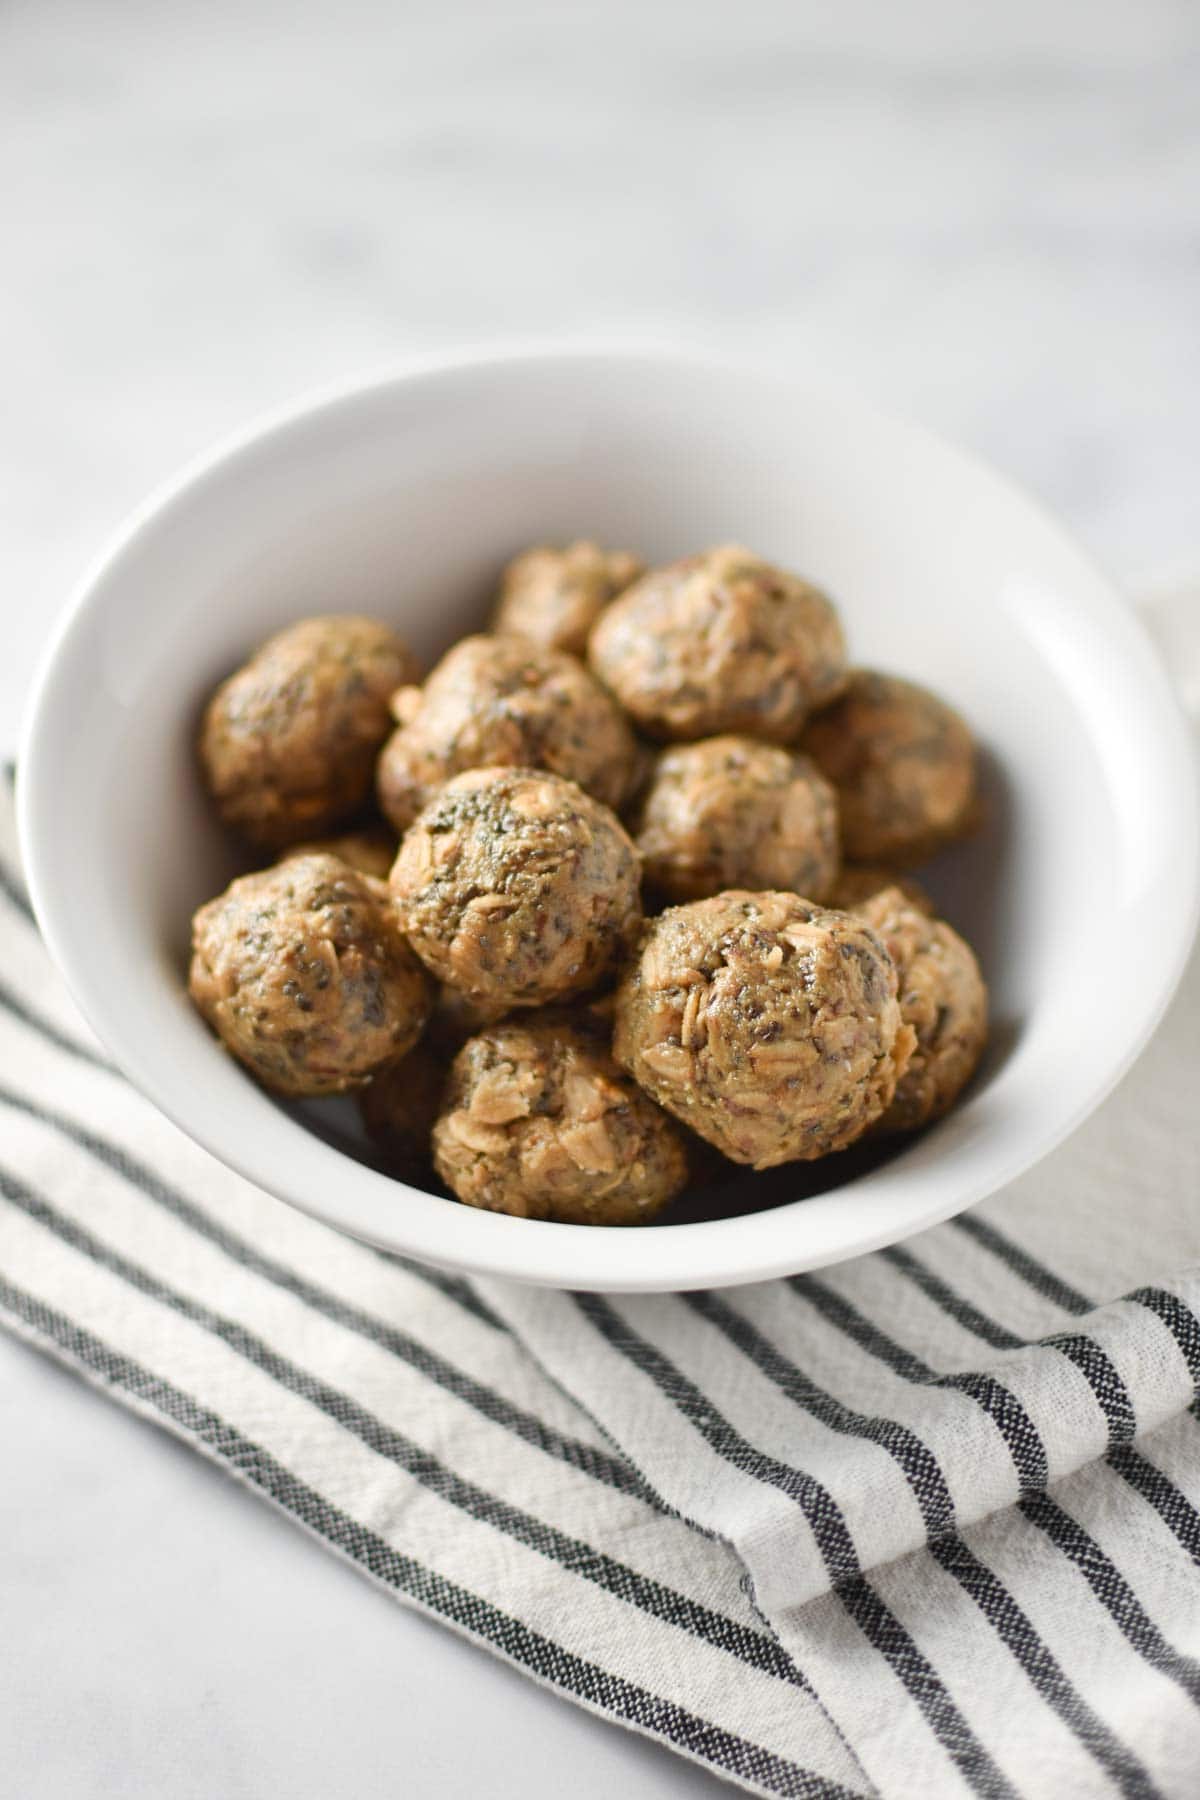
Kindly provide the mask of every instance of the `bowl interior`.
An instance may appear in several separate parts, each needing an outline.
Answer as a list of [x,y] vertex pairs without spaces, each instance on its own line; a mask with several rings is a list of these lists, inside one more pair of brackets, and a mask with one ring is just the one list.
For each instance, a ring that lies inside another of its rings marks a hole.
[[[436,1261],[577,1287],[669,1287],[746,1280],[839,1259],[942,1218],[1023,1168],[1077,1121],[1117,1077],[1165,1004],[1188,942],[1196,882],[1195,806],[1184,736],[1158,665],[1120,602],[1037,509],[963,457],[812,377],[793,381],[667,356],[575,354],[481,360],[413,373],[304,411],[210,460],[142,516],[88,584],[45,671],[26,746],[21,812],[36,902],[52,945],[92,1023],[136,1082],[210,1149],[280,1195],[381,1244]],[[736,1181],[723,1195],[694,1194],[667,1223],[635,1232],[573,1228],[479,1214],[403,1187],[358,1160],[351,1109],[330,1105],[305,1118],[273,1103],[225,1059],[187,1004],[182,985],[190,912],[237,868],[198,788],[192,750],[197,711],[209,688],[268,632],[311,611],[369,611],[394,621],[427,659],[482,622],[499,566],[526,543],[584,534],[657,560],[731,538],[814,578],[840,602],[855,659],[924,680],[961,706],[985,746],[986,829],[930,870],[930,886],[979,952],[992,993],[994,1032],[987,1061],[966,1103],[942,1125],[906,1146]]]

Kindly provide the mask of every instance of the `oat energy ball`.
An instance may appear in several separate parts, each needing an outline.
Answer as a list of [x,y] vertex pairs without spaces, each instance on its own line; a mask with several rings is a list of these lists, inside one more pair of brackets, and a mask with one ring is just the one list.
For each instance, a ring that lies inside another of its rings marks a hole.
[[349,832],[301,844],[286,852],[285,856],[323,854],[335,856],[357,872],[385,881],[398,850],[395,835],[385,830],[364,829],[360,831]]
[[646,925],[636,957],[617,991],[615,1058],[656,1101],[734,1161],[761,1169],[794,1160],[811,1160],[847,1147],[883,1115],[912,1049],[912,1032],[901,1022],[895,969],[881,941],[862,920],[817,906],[791,893],[733,891],[669,910]]
[[647,736],[671,740],[692,740],[724,732],[739,732],[779,743],[795,739],[810,711],[829,702],[842,690],[845,673],[845,649],[841,626],[831,602],[819,589],[736,546],[724,546],[647,573],[606,609],[591,634],[589,659],[596,673]]
[[366,1131],[388,1161],[399,1173],[415,1173],[429,1166],[432,1160],[431,1132],[439,1112],[447,1075],[446,1062],[420,1043],[401,1060],[384,1066],[356,1096]]
[[618,806],[634,771],[634,743],[631,730],[616,705],[575,658],[516,637],[472,636],[460,641],[434,669],[422,690],[396,695],[396,709],[402,723],[385,745],[378,767],[378,795],[383,811],[399,831],[406,829],[420,810],[453,775],[478,767],[508,766],[544,769],[573,781],[607,805]]
[[898,969],[900,1015],[916,1034],[916,1048],[877,1129],[884,1131],[913,1131],[939,1118],[949,1109],[973,1073],[985,1045],[987,1033],[987,991],[975,957],[969,946],[951,927],[912,908],[901,890],[892,886],[862,905],[861,914],[881,937]]
[[975,802],[976,760],[973,737],[961,717],[932,693],[914,683],[865,670],[853,671],[844,695],[809,724],[800,743],[837,789],[842,829],[843,852],[848,860],[905,866],[919,862],[971,827]]
[[639,860],[632,842],[614,815],[572,783],[542,770],[493,768],[470,771],[447,784],[406,833],[391,875],[391,886],[413,948],[435,976],[476,1003],[501,1008],[534,1006],[596,986],[628,946],[640,923]]
[[347,615],[306,619],[271,638],[212,695],[202,721],[199,748],[204,777],[224,823],[249,843],[273,851],[324,833],[358,813],[370,795],[376,756],[390,729],[388,701],[395,689],[418,678],[418,667],[406,645],[388,627],[372,619]]
[[682,1133],[613,1062],[605,1037],[592,1025],[549,1014],[509,1020],[470,1039],[453,1062],[443,1110],[434,1130],[435,1165],[439,1174],[464,1203],[494,1211],[577,1224],[631,1225],[648,1221],[684,1187],[688,1168]]
[[361,1086],[379,1067],[410,1050],[424,1027],[432,1001],[432,984],[406,942],[387,889],[330,856],[297,857],[239,879],[195,914],[189,989],[193,1001],[233,1055],[274,1092],[296,1096],[329,1095]]
[[723,736],[663,751],[643,800],[636,840],[649,886],[675,902],[707,897],[728,888],[785,889],[819,901],[825,899],[838,868],[838,822],[834,790],[809,759],[787,749],[740,736]]
[[935,916],[936,908],[932,897],[916,879],[881,864],[844,864],[825,899],[829,906],[842,910],[860,912],[864,904],[888,888],[899,890],[908,906],[930,918]]
[[591,629],[605,607],[643,572],[641,561],[625,551],[605,552],[594,541],[580,540],[561,550],[547,546],[533,547],[514,559],[504,571],[492,620],[494,632],[521,636],[542,646],[584,656]]

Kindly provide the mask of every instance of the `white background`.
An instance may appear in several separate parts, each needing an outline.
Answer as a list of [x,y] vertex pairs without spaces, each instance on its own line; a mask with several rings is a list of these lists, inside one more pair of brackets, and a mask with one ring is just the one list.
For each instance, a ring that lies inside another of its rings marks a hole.
[[[423,348],[508,335],[651,332],[818,360],[985,453],[1047,500],[1122,580],[1166,574],[1200,560],[1200,10],[1189,0],[904,0],[616,0],[468,6],[452,0],[204,1],[6,0],[0,21],[0,745],[12,749],[34,659],[72,583],[121,515],[179,463],[260,409]],[[656,1749],[591,1720],[389,1602],[197,1460],[20,1348],[0,1339],[0,1789],[26,1800],[427,1796],[727,1792]]]

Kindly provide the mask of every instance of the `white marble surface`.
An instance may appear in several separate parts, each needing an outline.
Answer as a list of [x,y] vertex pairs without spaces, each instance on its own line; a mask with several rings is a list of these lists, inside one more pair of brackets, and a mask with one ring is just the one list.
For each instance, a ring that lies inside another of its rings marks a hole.
[[[74,577],[119,516],[174,466],[258,409],[422,347],[512,334],[652,331],[825,359],[884,397],[967,441],[1042,495],[1119,576],[1135,578],[1200,561],[1200,11],[1188,0],[1016,0],[985,10],[953,0],[603,0],[603,4],[226,0],[160,6],[149,0],[10,0],[0,13],[3,402],[0,406],[0,746],[12,745],[33,660]],[[211,1471],[18,1347],[0,1339],[0,1593],[0,1787],[27,1800],[267,1796],[508,1795],[700,1792],[718,1785],[545,1695],[439,1629],[403,1614]]]

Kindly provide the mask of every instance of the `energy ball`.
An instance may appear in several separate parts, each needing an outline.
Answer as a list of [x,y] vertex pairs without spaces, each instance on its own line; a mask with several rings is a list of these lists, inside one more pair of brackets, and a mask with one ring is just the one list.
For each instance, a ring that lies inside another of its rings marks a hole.
[[899,890],[908,906],[930,918],[935,916],[936,908],[932,897],[916,879],[881,864],[844,864],[825,898],[827,904],[837,909],[858,912],[864,904],[888,888]]
[[627,947],[640,924],[639,860],[632,842],[615,816],[573,783],[542,770],[487,768],[469,771],[448,783],[407,832],[391,874],[391,887],[414,950],[434,975],[475,1004],[505,1009],[534,1006],[597,986]]
[[732,892],[673,908],[646,924],[636,958],[618,988],[614,1057],[657,1102],[733,1161],[762,1169],[795,1160],[811,1160],[848,1147],[885,1113],[913,1047],[913,1032],[901,1021],[895,968],[881,940],[863,921],[784,892]]
[[346,615],[306,619],[271,638],[213,693],[203,717],[198,748],[205,779],[223,822],[251,845],[273,851],[322,834],[354,816],[370,797],[376,756],[390,729],[389,698],[397,688],[418,678],[418,665],[404,642],[386,626],[368,618]]
[[614,703],[577,659],[517,637],[477,636],[462,639],[438,664],[420,691],[408,690],[394,697],[400,724],[383,749],[378,768],[378,795],[383,812],[401,832],[451,777],[472,768],[502,766],[541,768],[573,781],[607,805],[620,805],[635,766],[631,729]]
[[398,848],[396,836],[384,830],[365,829],[360,831],[349,832],[299,845],[284,853],[284,857],[317,854],[333,855],[359,873],[386,881]]
[[605,607],[641,574],[644,566],[635,556],[622,551],[606,552],[591,540],[580,540],[561,550],[548,546],[533,547],[514,559],[504,571],[491,626],[496,633],[519,635],[544,647],[584,657],[590,631]]
[[590,636],[590,661],[595,672],[646,735],[662,740],[691,740],[736,731],[777,743],[796,738],[809,712],[834,700],[845,682],[845,648],[841,626],[831,602],[819,589],[736,546],[724,546],[647,573],[605,610]]
[[447,1074],[445,1062],[420,1043],[401,1060],[387,1065],[357,1094],[358,1104],[367,1134],[381,1150],[389,1164],[402,1173],[415,1173],[432,1164],[432,1130],[440,1109]]
[[291,1096],[326,1096],[359,1087],[382,1065],[409,1052],[424,1028],[432,1002],[432,984],[404,937],[387,889],[329,855],[298,857],[241,878],[195,914],[189,988],[194,1003],[231,1053],[270,1089]]
[[916,1035],[916,1047],[877,1130],[897,1132],[914,1131],[946,1114],[977,1067],[987,1037],[987,990],[971,947],[949,926],[911,907],[900,889],[892,886],[862,905],[861,914],[883,940],[898,971],[900,1015]]
[[442,1179],[466,1204],[494,1211],[577,1224],[632,1225],[646,1222],[684,1187],[689,1169],[682,1133],[613,1062],[605,1037],[590,1023],[546,1015],[506,1021],[468,1040],[452,1064],[444,1106],[433,1133],[435,1166]]
[[837,808],[833,789],[809,759],[787,749],[739,736],[722,736],[664,750],[643,799],[636,839],[649,885],[672,902],[704,898],[729,888],[784,889],[823,901],[838,871],[839,851]]
[[800,743],[837,789],[844,854],[848,860],[906,866],[918,863],[970,828],[975,811],[976,759],[973,737],[961,717],[932,693],[915,683],[865,670],[855,670],[842,697],[809,723]]

